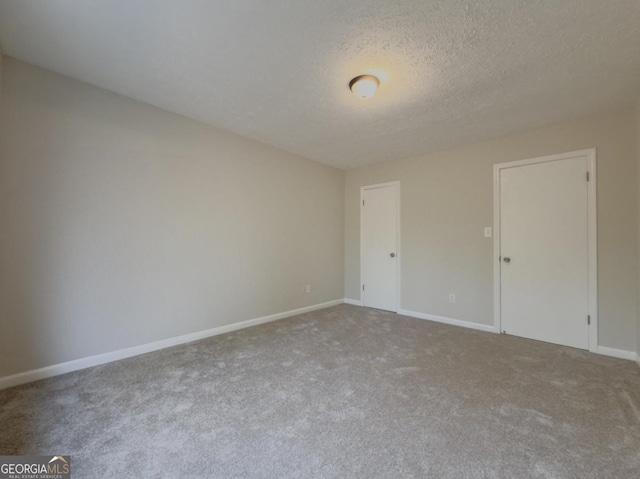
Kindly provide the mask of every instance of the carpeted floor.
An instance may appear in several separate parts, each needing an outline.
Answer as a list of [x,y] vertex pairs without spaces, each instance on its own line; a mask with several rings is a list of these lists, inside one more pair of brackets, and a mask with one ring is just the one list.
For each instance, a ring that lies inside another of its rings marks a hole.
[[72,455],[72,478],[448,478],[640,478],[640,369],[634,362],[614,359],[554,345],[460,328],[347,305],[342,305],[0,392],[0,455],[34,453]]

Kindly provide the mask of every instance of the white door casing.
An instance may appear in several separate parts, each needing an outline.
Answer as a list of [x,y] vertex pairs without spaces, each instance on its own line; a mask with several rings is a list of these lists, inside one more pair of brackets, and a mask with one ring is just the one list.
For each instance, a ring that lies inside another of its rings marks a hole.
[[498,330],[510,334],[595,351],[597,347],[597,306],[595,168],[595,149],[494,165],[494,192],[495,234],[494,238],[495,284],[495,323]]
[[361,187],[361,301],[364,306],[396,312],[399,307],[399,289],[400,285],[399,276],[400,261],[399,240],[399,209],[400,205],[399,194],[400,182],[394,182],[375,185]]

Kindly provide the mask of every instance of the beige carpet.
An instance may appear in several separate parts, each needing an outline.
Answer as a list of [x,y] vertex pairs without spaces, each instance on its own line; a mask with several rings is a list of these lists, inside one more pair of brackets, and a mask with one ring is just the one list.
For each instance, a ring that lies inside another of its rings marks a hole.
[[0,392],[0,454],[71,454],[74,478],[457,478],[640,478],[640,368],[634,363],[544,343],[459,328],[348,305],[343,305]]

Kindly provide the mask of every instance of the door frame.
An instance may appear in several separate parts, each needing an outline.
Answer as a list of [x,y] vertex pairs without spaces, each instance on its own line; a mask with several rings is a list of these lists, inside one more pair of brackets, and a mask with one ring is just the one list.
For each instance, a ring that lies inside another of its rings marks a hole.
[[360,191],[360,201],[359,205],[360,211],[360,284],[359,288],[361,305],[364,306],[363,284],[364,276],[364,263],[363,244],[364,240],[363,227],[363,210],[364,194],[366,190],[376,189],[381,188],[394,186],[396,190],[396,266],[395,270],[396,274],[396,299],[395,312],[400,311],[401,299],[401,245],[400,214],[401,210],[400,205],[400,180],[390,182],[361,186]]
[[503,169],[582,157],[586,157],[589,180],[587,185],[588,243],[588,313],[590,317],[590,324],[588,328],[589,342],[589,351],[597,353],[598,343],[598,298],[597,275],[597,226],[596,175],[596,149],[592,148],[559,154],[503,163],[494,164],[494,242],[494,328],[497,333],[502,332],[501,309],[501,292],[500,245],[501,233],[500,226],[501,222],[500,215],[500,173]]

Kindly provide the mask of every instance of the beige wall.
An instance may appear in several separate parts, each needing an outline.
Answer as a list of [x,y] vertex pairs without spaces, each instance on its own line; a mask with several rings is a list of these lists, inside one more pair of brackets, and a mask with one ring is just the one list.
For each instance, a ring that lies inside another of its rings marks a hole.
[[637,330],[636,345],[637,359],[640,365],[640,100],[638,100],[636,108],[636,144],[637,166],[637,171],[638,175],[637,179],[638,191],[638,214],[637,218],[638,232],[638,271],[639,275],[637,299],[638,303]]
[[[343,298],[344,172],[265,146],[164,111],[5,57],[2,90],[0,194],[1,288],[0,376],[315,304]],[[305,283],[313,286],[312,294],[303,294]]]
[[[345,277],[346,297],[358,300],[360,296],[359,205],[360,186],[396,180],[401,181],[402,287],[401,307],[407,310],[485,324],[493,324],[493,239],[483,237],[483,227],[493,225],[493,164],[588,148],[597,147],[598,196],[599,340],[601,345],[631,351],[635,349],[637,277],[637,229],[638,215],[634,112],[607,114],[423,156],[348,171],[346,175],[345,209]],[[456,293],[456,304],[448,304],[448,292]]]

